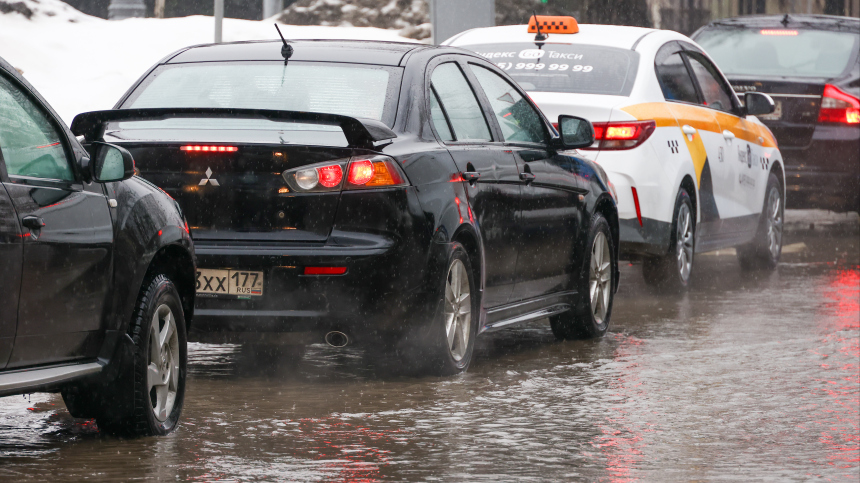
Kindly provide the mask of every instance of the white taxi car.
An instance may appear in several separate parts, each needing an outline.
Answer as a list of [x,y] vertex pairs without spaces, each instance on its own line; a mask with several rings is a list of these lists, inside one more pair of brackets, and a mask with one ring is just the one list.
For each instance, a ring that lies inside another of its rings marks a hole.
[[617,191],[622,257],[642,261],[644,278],[651,284],[682,290],[688,286],[695,254],[735,246],[742,268],[774,268],[781,254],[785,185],[782,157],[772,134],[755,116],[773,113],[773,101],[764,94],[748,92],[741,103],[725,78],[706,53],[689,38],[673,31],[604,25],[580,25],[571,17],[536,17],[527,25],[471,29],[445,41],[444,45],[462,46],[492,60],[518,82],[551,120],[561,114],[575,114],[593,121],[597,142],[578,154],[602,165]]

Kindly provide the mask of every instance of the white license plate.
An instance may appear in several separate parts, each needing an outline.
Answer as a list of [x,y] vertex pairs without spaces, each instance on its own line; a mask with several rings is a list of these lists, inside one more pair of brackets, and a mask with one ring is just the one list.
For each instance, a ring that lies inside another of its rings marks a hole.
[[774,101],[775,107],[774,113],[763,115],[756,116],[760,119],[767,120],[777,120],[781,119],[782,113],[782,102],[777,100],[778,101]]
[[263,291],[264,279],[263,272],[257,271],[251,271],[220,269],[198,269],[197,274],[197,292],[205,294],[228,295],[257,296],[263,296]]

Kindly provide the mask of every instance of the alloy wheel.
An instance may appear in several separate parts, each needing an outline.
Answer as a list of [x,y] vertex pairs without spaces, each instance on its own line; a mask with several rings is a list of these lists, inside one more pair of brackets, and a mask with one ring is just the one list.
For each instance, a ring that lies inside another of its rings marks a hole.
[[676,241],[676,250],[679,274],[682,281],[687,282],[691,273],[693,258],[693,251],[694,239],[692,217],[689,206],[685,203],[680,206],[677,222]]
[[592,248],[591,255],[589,282],[589,288],[592,313],[596,322],[602,324],[607,314],[611,292],[611,255],[607,238],[603,232],[599,232],[595,237]]
[[769,194],[767,220],[767,238],[768,248],[771,256],[775,259],[779,256],[781,248],[783,224],[781,205],[781,197],[777,188],[772,188]]
[[461,260],[455,259],[448,270],[445,292],[445,325],[448,349],[453,359],[458,362],[466,355],[471,334],[471,315],[472,307],[468,275],[465,266]]
[[169,306],[163,303],[155,311],[150,328],[150,357],[147,369],[147,386],[151,405],[155,418],[162,423],[169,417],[176,401],[179,381],[179,342],[175,319]]

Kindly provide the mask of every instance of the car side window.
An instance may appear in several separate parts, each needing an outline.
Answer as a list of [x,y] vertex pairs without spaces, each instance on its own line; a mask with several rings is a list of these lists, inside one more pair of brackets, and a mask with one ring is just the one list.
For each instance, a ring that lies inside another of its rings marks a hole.
[[44,110],[5,77],[0,76],[0,149],[6,164],[8,175],[68,181],[74,181],[74,176],[65,152],[62,136]]
[[680,101],[698,104],[699,100],[693,80],[680,53],[674,53],[656,65],[656,71],[658,78],[664,97],[668,101]]
[[[477,99],[460,68],[454,63],[444,63],[435,68],[431,77],[432,88],[439,96],[438,100],[441,108],[447,116],[453,129],[453,136],[458,141],[480,140],[488,142],[492,139],[488,125]],[[437,131],[442,135],[439,124],[434,122]]]
[[449,142],[454,141],[454,137],[453,137],[447,116],[442,108],[435,90],[431,88],[430,94],[431,106],[431,116],[433,125],[435,128],[442,141]]
[[720,80],[720,77],[713,65],[705,59],[699,55],[694,53],[688,53],[687,55],[691,67],[704,97],[704,105],[719,110],[727,112],[731,112],[733,108],[732,101],[732,97],[726,92],[726,88]]
[[488,99],[502,131],[505,141],[514,142],[545,143],[547,138],[544,124],[541,117],[526,99],[510,84],[500,76],[486,68],[476,65],[471,65],[472,70]]

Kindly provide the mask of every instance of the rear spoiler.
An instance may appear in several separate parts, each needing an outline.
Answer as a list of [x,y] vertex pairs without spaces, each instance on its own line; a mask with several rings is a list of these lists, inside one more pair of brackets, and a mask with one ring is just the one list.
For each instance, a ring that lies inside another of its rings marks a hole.
[[260,118],[275,121],[290,121],[302,123],[339,126],[343,131],[350,147],[373,149],[376,142],[395,138],[396,134],[385,124],[377,120],[351,117],[333,114],[260,109],[218,108],[148,108],[144,109],[120,109],[88,112],[79,114],[75,117],[71,125],[71,131],[77,136],[84,136],[86,143],[102,140],[107,122],[162,120],[173,118],[243,118],[251,119]]

